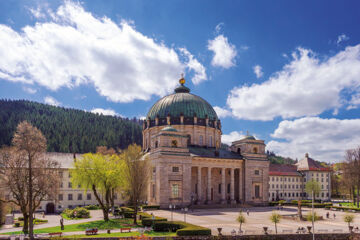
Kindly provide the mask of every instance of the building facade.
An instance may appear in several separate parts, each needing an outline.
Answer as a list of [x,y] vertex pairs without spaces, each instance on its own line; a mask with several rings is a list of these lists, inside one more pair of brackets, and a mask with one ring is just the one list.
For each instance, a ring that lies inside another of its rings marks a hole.
[[312,196],[306,193],[305,188],[307,182],[313,180],[319,183],[321,190],[314,198],[326,201],[331,199],[331,183],[330,178],[331,168],[323,166],[310,157],[308,153],[306,153],[304,158],[294,165],[286,164],[270,164],[269,176],[269,201],[277,201],[281,199],[286,200],[290,200],[311,199]]
[[269,162],[266,157],[264,141],[249,136],[233,143],[230,149],[221,149],[221,122],[211,105],[201,98],[190,93],[190,89],[184,86],[185,80],[180,78],[180,86],[176,88],[174,94],[166,96],[152,106],[143,125],[143,148],[151,162],[153,167],[151,180],[148,189],[148,203],[167,207],[171,204],[179,205],[198,204],[230,204],[243,203],[264,204],[268,203],[268,182]]

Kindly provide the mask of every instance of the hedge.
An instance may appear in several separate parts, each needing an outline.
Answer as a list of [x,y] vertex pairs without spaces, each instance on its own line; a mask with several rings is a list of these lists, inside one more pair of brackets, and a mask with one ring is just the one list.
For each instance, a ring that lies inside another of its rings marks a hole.
[[210,236],[211,234],[211,230],[207,228],[187,223],[179,221],[172,221],[166,222],[156,222],[153,227],[155,232],[162,232],[169,231],[176,232],[177,236]]
[[[280,205],[293,206],[298,206],[298,202],[297,200],[293,200],[289,203],[284,200],[279,200],[281,201],[269,202],[269,206],[278,206],[280,203]],[[322,203],[314,202],[314,208],[323,208],[328,206],[332,206],[332,203]],[[311,200],[302,200],[302,204],[300,205],[307,207],[312,207],[312,203]]]
[[142,225],[147,227],[151,226],[156,223],[161,222],[166,222],[167,220],[166,218],[158,217],[155,216],[155,219],[152,219],[153,216],[149,214],[145,213],[139,213],[139,214],[141,217],[142,221]]
[[358,212],[360,212],[360,208],[352,207],[348,207],[332,206],[327,206],[324,208],[329,209],[331,208],[336,209],[343,210],[345,211],[354,210]]
[[144,205],[141,207],[145,210],[152,209],[152,210],[156,209],[160,209],[160,206],[158,205]]
[[90,216],[90,211],[85,208],[81,207],[77,207],[74,209],[66,209],[61,213],[64,214],[69,218],[89,218]]
[[84,206],[85,209],[90,210],[97,210],[101,209],[100,206],[96,205],[87,205],[89,206]]

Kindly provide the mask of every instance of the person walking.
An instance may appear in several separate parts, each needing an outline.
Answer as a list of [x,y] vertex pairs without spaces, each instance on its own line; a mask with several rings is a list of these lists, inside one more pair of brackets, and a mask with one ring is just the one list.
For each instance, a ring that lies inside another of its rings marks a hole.
[[249,210],[247,208],[247,214],[249,217]]

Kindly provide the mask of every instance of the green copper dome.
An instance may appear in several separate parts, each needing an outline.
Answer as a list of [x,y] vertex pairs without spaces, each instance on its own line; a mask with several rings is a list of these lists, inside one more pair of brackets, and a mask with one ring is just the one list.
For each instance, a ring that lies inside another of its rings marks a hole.
[[190,93],[190,89],[182,85],[175,89],[175,93],[164,97],[154,104],[151,108],[147,115],[147,119],[154,120],[157,116],[160,118],[166,118],[169,114],[172,118],[175,117],[180,117],[181,113],[185,117],[189,117],[193,118],[195,115],[199,118],[205,119],[206,115],[210,120],[218,120],[218,116],[212,106],[206,101],[200,97]]

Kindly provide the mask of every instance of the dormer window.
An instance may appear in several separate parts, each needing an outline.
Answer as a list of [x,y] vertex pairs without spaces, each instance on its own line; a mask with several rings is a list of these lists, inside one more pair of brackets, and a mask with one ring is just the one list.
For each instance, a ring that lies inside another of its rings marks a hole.
[[171,147],[177,147],[177,141],[176,140],[172,140],[171,143]]

